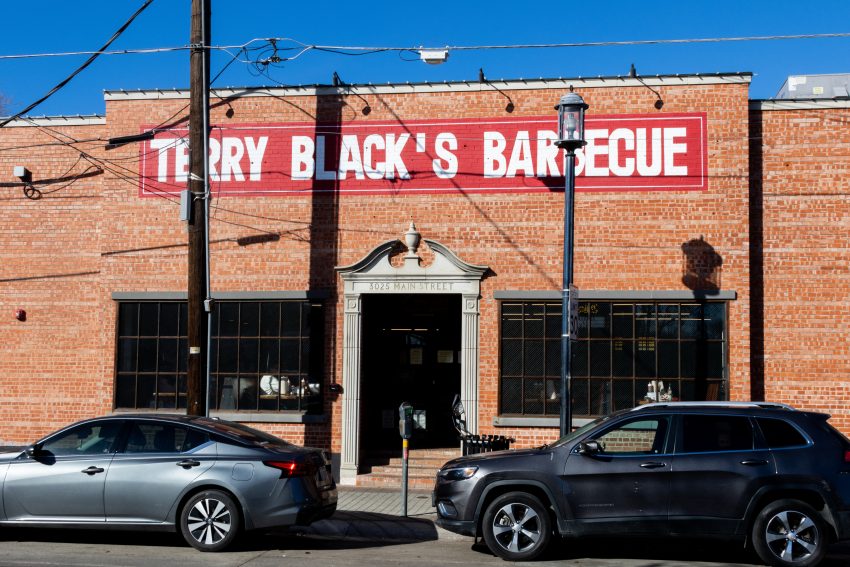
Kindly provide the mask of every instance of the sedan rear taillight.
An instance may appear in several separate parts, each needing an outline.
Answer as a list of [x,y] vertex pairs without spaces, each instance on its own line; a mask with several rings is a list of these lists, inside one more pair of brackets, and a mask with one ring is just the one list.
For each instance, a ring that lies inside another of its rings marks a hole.
[[289,478],[313,475],[316,471],[315,466],[311,463],[292,460],[294,461],[263,461],[264,465],[281,470],[281,478]]

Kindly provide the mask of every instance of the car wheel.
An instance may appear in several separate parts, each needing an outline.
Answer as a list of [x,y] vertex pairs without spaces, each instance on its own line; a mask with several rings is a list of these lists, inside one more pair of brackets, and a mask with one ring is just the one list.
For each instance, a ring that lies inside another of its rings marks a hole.
[[180,529],[185,540],[193,547],[201,551],[210,552],[220,551],[232,543],[238,534],[240,526],[240,510],[232,498],[222,491],[216,490],[207,490],[193,496],[185,505],[180,516]]
[[796,500],[787,499],[774,502],[767,506],[760,512],[753,525],[752,536],[753,547],[761,560],[770,565],[781,567],[804,567],[813,566],[821,561],[826,551],[827,539],[824,523],[818,513],[806,503]]
[[551,525],[548,511],[538,499],[532,495],[520,492],[512,492],[499,497],[486,508],[482,527],[485,541],[492,552],[503,559],[515,561],[535,559],[544,551],[551,539]]

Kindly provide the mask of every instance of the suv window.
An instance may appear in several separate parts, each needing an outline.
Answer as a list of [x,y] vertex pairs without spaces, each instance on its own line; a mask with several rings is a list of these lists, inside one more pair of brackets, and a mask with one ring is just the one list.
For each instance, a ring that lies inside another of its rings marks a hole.
[[616,428],[609,430],[600,436],[596,438],[605,454],[639,455],[644,454],[655,454],[663,452],[668,426],[668,417],[660,417],[646,418],[619,424]]
[[753,450],[753,430],[749,418],[744,416],[724,415],[682,415],[682,435],[681,452],[689,453],[702,452]]
[[808,444],[807,440],[794,426],[782,419],[768,418],[757,418],[756,420],[769,448],[779,448],[804,446]]

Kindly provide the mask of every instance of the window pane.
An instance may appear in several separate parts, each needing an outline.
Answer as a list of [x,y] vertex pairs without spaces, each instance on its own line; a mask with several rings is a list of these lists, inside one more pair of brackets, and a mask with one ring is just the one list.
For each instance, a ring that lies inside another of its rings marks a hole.
[[280,323],[280,303],[274,303],[267,302],[260,305],[260,335],[266,337],[277,337],[279,333]]
[[251,302],[244,302],[240,304],[240,336],[247,337],[255,337],[259,335],[259,303]]
[[72,429],[50,439],[43,444],[42,449],[54,455],[97,455],[109,452],[121,427],[121,421],[110,421],[102,424],[86,424],[77,426]]
[[121,303],[119,306],[119,328],[118,332],[120,336],[138,336],[138,313],[139,303]]
[[678,305],[672,304],[661,304],[657,306],[658,319],[657,324],[658,338],[678,339],[679,324]]
[[236,372],[237,368],[238,342],[236,339],[222,339],[219,341],[218,354],[218,366],[217,370],[220,372]]
[[723,345],[719,342],[709,342],[705,344],[706,354],[706,370],[705,374],[707,378],[723,378],[723,370],[724,366],[723,359]]
[[219,336],[226,337],[230,337],[237,336],[239,331],[238,318],[239,303],[234,303],[223,302],[217,304],[219,316]]
[[138,369],[139,372],[155,372],[157,363],[157,345],[158,341],[155,339],[140,339],[139,342]]
[[571,347],[571,366],[570,370],[572,376],[588,376],[589,364],[588,366],[589,342],[587,341],[573,341]]
[[279,372],[279,341],[276,339],[260,339],[260,356],[259,371],[265,373],[275,373]]
[[280,336],[295,337],[300,335],[301,324],[300,320],[301,306],[301,302],[283,302],[281,305],[281,323]]
[[663,451],[668,427],[666,419],[644,419],[626,424],[604,434],[597,438],[605,454],[656,454]]
[[545,343],[546,355],[546,365],[545,374],[548,376],[559,376],[561,371],[561,346],[560,341],[546,341]]
[[296,339],[281,339],[280,344],[280,372],[291,372],[296,373],[300,371],[299,364],[299,341]]
[[175,372],[178,365],[177,355],[178,343],[178,339],[164,339],[159,342],[158,351],[158,372]]
[[136,394],[137,398],[136,402],[138,407],[143,408],[155,408],[155,376],[152,374],[145,374],[143,375],[139,375],[137,381],[137,389]]
[[807,444],[806,438],[793,426],[787,422],[781,419],[765,418],[757,418],[756,420],[759,426],[769,448],[778,448],[799,446],[803,446]]
[[696,339],[704,336],[704,331],[705,323],[702,311],[701,306],[697,304],[683,304],[681,307],[681,326],[680,337],[683,339]]
[[502,413],[511,414],[522,414],[522,378],[503,378],[501,385],[501,399]]
[[612,314],[612,330],[614,338],[631,338],[634,336],[633,321],[634,321],[633,310],[634,306],[630,304],[614,304]]
[[524,372],[526,376],[542,376],[544,373],[544,355],[543,340],[526,340],[524,344]]
[[160,306],[160,321],[159,336],[178,336],[180,303],[162,303]]
[[239,344],[239,372],[258,372],[259,343],[258,339],[240,339]]
[[524,334],[525,338],[544,338],[544,317],[545,309],[543,304],[531,304],[527,306],[524,322]]
[[139,326],[139,336],[158,336],[158,317],[159,303],[140,303]]
[[751,425],[748,418],[740,416],[683,415],[682,420],[682,429],[683,435],[682,452],[706,452],[748,450],[753,449],[753,434]]
[[639,377],[656,377],[656,358],[655,343],[654,339],[642,339],[635,342],[637,349],[635,355],[635,375]]
[[502,339],[501,366],[502,374],[506,376],[518,376],[522,374],[522,340]]
[[550,303],[545,306],[546,317],[545,330],[545,337],[551,339],[559,339],[562,333],[561,329],[562,317],[561,304]]
[[590,324],[590,338],[611,338],[611,305],[608,303],[594,302],[589,304]]
[[611,341],[590,341],[590,355],[589,359],[590,369],[590,375],[598,377],[609,377],[611,374],[611,363],[610,359],[611,353]]
[[116,381],[116,407],[135,407],[135,394],[136,390],[135,375],[125,375],[119,374]]
[[589,382],[585,379],[571,379],[571,392],[570,390],[572,413],[576,416],[587,416],[591,415],[589,408],[589,402],[588,398],[589,392]]
[[708,339],[714,339],[718,340],[724,337],[726,306],[724,303],[707,303],[704,305],[705,323],[705,337]]
[[634,389],[634,382],[631,380],[613,380],[613,393],[612,398],[613,406],[612,410],[615,411],[634,407],[636,404]]
[[136,366],[137,348],[138,344],[137,339],[119,339],[118,344],[117,361],[117,367],[119,372],[136,371]]
[[658,378],[672,378],[679,377],[679,343],[672,341],[659,341],[656,345],[658,349],[658,354],[657,358],[658,364]]
[[655,304],[639,304],[635,306],[636,313],[635,316],[635,331],[636,337],[650,337],[654,338],[656,335],[656,325]]
[[524,414],[541,415],[544,413],[544,380],[526,380],[524,384]]
[[633,348],[633,342],[628,340],[613,340],[612,365],[612,375],[616,377],[631,377],[634,375],[633,368],[634,357]]

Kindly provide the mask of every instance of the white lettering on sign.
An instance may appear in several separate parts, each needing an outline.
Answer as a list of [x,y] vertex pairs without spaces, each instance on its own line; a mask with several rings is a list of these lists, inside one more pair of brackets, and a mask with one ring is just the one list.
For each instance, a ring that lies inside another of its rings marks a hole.
[[[252,137],[223,137],[220,141],[214,138],[209,139],[210,156],[209,161],[210,176],[213,181],[246,181],[243,169],[248,171],[250,181],[262,181],[262,163],[269,136],[263,136],[256,139]],[[157,173],[156,177],[159,182],[167,182],[170,176],[174,182],[186,182],[188,178],[189,160],[189,146],[186,138],[156,138],[150,142],[151,149],[157,151]]]

